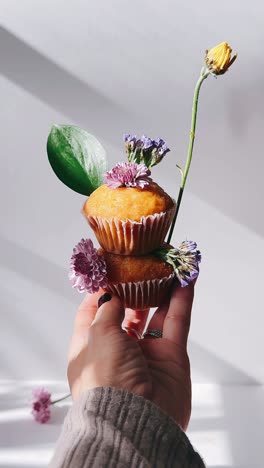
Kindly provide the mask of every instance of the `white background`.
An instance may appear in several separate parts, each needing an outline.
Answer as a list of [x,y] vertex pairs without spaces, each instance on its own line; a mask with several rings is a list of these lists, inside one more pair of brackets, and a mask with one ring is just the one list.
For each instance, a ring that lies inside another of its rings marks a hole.
[[[46,140],[52,123],[70,123],[79,125],[95,135],[106,148],[110,166],[124,158],[122,133],[135,133],[163,137],[171,148],[165,159],[153,172],[153,177],[175,198],[179,186],[179,177],[175,164],[184,164],[187,149],[193,88],[202,65],[205,49],[227,40],[240,55],[227,74],[216,79],[209,77],[202,87],[193,162],[173,239],[175,246],[186,238],[196,240],[203,254],[201,273],[197,285],[189,347],[192,365],[195,405],[190,436],[211,467],[261,467],[261,435],[257,433],[263,422],[264,403],[262,387],[264,381],[263,306],[262,292],[264,223],[263,216],[263,107],[264,57],[262,50],[264,35],[264,13],[261,1],[184,2],[169,0],[158,1],[96,0],[67,2],[60,0],[1,0],[0,59],[0,117],[1,153],[0,187],[1,239],[0,299],[1,311],[0,344],[0,376],[2,383],[3,408],[12,407],[18,381],[24,397],[31,392],[31,381],[43,380],[56,387],[54,382],[66,380],[66,353],[76,307],[81,298],[68,284],[67,269],[72,247],[82,238],[92,235],[80,211],[85,198],[62,185],[50,169],[45,150]],[[9,459],[8,450],[15,450],[16,444],[5,438],[0,466],[36,466],[34,456],[42,448],[43,428],[38,426],[40,446],[28,439],[27,444],[33,455]],[[48,454],[56,439],[61,419],[54,421],[57,429],[49,439]],[[213,409],[208,417],[206,408],[209,400]],[[0,426],[0,432],[9,415]]]

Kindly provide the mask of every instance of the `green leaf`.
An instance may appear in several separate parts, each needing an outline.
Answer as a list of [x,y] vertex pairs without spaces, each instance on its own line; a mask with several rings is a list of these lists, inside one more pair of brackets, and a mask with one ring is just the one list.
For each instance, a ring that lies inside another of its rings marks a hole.
[[54,172],[61,181],[73,190],[84,195],[89,195],[97,188],[103,184],[103,175],[106,171],[106,161],[105,150],[96,138],[79,127],[67,125],[58,125],[54,124],[48,137],[47,146],[48,159]]

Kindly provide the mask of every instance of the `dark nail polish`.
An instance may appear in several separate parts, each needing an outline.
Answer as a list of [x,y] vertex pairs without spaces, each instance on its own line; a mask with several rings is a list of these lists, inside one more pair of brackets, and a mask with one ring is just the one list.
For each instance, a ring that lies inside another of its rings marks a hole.
[[98,308],[103,304],[106,302],[110,301],[112,297],[110,293],[106,293],[101,296],[100,297],[98,301]]

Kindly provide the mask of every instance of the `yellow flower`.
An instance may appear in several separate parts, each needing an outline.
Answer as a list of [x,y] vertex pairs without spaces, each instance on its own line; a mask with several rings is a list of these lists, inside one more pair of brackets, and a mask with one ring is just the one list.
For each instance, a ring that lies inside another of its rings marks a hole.
[[205,60],[207,67],[210,72],[215,75],[220,75],[225,73],[235,60],[238,57],[236,53],[231,59],[232,49],[227,42],[222,42],[222,43],[209,50],[206,51],[206,55]]

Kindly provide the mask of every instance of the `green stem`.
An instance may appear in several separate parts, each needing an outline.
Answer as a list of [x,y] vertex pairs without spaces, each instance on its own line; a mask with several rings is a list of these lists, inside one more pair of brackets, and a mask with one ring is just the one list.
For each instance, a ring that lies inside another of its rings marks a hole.
[[66,399],[70,397],[71,396],[71,392],[70,394],[68,394],[56,400],[51,402],[51,405],[53,405]]
[[181,202],[186,181],[191,163],[193,150],[195,135],[196,124],[198,103],[200,89],[203,82],[208,76],[210,72],[204,66],[201,71],[200,76],[196,84],[194,92],[192,111],[192,115],[190,135],[188,151],[187,158],[182,178],[179,192],[176,206],[176,210],[175,214],[169,233],[168,237],[167,242],[170,243],[176,221],[178,214]]

